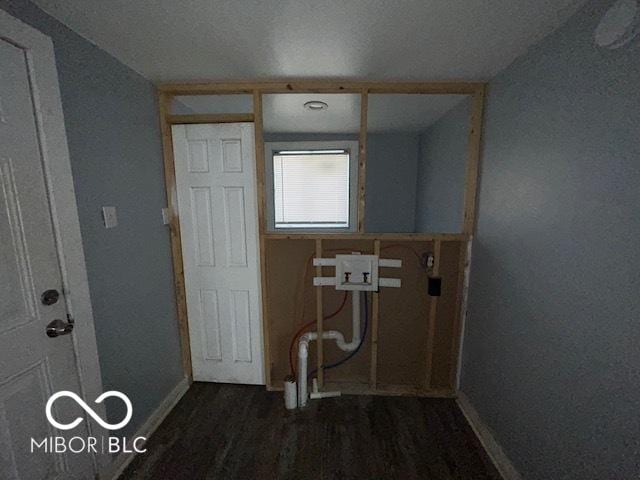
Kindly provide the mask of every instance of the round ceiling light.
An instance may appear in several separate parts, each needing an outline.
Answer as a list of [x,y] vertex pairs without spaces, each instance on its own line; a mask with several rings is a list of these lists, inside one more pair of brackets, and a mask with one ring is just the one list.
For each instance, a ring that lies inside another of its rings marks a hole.
[[305,103],[304,102],[304,107],[306,110],[315,111],[320,111],[328,109],[328,104],[325,102],[317,100],[312,100],[314,101],[309,101]]
[[615,49],[623,46],[632,40],[640,31],[640,7],[637,0],[617,0],[605,14],[595,30],[595,43],[602,48]]

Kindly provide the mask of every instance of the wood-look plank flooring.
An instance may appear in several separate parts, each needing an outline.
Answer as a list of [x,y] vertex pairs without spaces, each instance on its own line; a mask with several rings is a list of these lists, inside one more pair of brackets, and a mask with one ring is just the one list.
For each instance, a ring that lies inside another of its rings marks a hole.
[[296,480],[313,479],[367,479],[500,480],[500,476],[488,458],[454,400],[405,397],[349,396],[312,401],[304,410],[289,412],[284,409],[282,393],[264,391],[264,387],[206,383],[195,383],[146,444],[147,452],[136,457],[119,479],[123,480],[278,479]]

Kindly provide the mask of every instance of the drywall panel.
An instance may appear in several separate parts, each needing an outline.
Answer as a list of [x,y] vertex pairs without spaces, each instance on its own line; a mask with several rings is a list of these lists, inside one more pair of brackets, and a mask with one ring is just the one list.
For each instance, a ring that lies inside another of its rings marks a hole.
[[470,122],[470,98],[466,98],[433,124],[419,138],[419,155],[417,171],[416,211],[415,224],[416,232],[429,232],[458,233],[462,231],[464,203],[465,173]]
[[630,479],[637,477],[640,462],[638,408],[640,396],[638,339],[640,335],[640,257],[638,253],[640,189],[640,108],[640,44],[637,39],[616,51],[600,48],[594,44],[594,30],[612,1],[596,0],[490,82],[480,186],[478,229],[473,249],[468,317],[464,348],[462,389],[523,477],[532,480]]
[[419,147],[419,138],[418,134],[386,133],[374,134],[368,133],[367,138],[366,188],[365,232],[415,232],[416,181]]

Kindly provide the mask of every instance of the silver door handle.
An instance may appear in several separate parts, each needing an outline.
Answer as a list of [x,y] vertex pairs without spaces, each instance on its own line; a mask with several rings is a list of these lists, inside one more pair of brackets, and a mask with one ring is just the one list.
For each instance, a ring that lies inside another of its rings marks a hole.
[[46,333],[49,337],[53,338],[62,335],[66,335],[71,333],[74,327],[73,322],[66,322],[60,319],[55,319],[49,323],[46,328]]

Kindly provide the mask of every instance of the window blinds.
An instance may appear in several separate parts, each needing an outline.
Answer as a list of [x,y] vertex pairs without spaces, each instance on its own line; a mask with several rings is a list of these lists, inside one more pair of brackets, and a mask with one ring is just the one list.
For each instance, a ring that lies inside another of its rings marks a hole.
[[275,228],[345,228],[349,226],[349,153],[345,151],[333,151],[285,152],[276,152],[273,157]]

